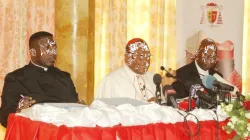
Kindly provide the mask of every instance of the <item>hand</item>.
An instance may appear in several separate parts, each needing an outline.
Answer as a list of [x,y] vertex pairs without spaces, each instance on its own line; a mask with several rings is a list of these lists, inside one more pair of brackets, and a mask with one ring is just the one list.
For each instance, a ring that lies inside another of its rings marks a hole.
[[148,102],[155,102],[156,101],[156,97],[153,97],[149,99]]
[[80,104],[87,105],[84,100],[81,100],[79,98],[77,103]]
[[16,113],[17,112],[21,112],[22,109],[25,109],[31,107],[35,102],[36,104],[36,101],[31,99],[33,98],[28,96],[23,96],[19,101],[17,109]]
[[[164,75],[162,78],[162,87],[164,87],[166,85],[172,85],[172,82],[173,84],[176,80],[176,79],[169,77],[168,77]],[[173,75],[174,76],[176,76],[176,71],[171,69],[170,67],[167,71]]]

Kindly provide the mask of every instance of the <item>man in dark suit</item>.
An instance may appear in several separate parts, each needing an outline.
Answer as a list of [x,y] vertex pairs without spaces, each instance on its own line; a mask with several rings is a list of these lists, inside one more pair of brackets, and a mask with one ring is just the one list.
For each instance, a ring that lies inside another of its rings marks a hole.
[[[214,68],[216,66],[218,57],[217,54],[217,47],[215,42],[211,39],[207,38],[207,39],[202,40],[197,51],[196,52],[195,56],[195,60],[191,63],[184,66],[180,68],[176,71],[176,77],[180,79],[182,81],[187,83],[198,84],[202,85],[202,77],[206,75],[212,75],[216,73],[220,75],[221,77],[221,74],[217,72]],[[184,98],[189,96],[189,91],[190,87],[186,88],[180,81],[177,81],[172,84],[177,93],[177,97],[180,98]]]
[[31,60],[29,64],[6,75],[3,90],[2,97],[2,105],[0,111],[0,121],[3,126],[6,127],[7,123],[8,114],[17,112],[24,108],[30,107],[33,103],[47,103],[51,102],[58,103],[78,103],[78,95],[75,89],[74,85],[72,81],[69,73],[62,71],[54,66],[56,61],[57,53],[57,47],[52,34],[45,32],[37,32],[30,37],[29,42],[29,48],[31,56]]

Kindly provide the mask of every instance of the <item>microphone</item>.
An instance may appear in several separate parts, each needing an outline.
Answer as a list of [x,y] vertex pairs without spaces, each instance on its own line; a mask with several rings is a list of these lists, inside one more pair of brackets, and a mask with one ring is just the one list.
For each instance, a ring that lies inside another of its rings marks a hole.
[[219,75],[216,73],[213,75],[217,80],[217,81],[230,85],[234,87],[234,91],[233,91],[230,93],[237,94],[235,93],[240,91],[239,90],[238,88],[227,81]]
[[160,85],[162,81],[162,79],[161,75],[157,74],[156,73],[153,77],[153,80],[156,85],[156,89],[155,96],[157,100],[156,102],[159,104],[161,104],[161,90]]
[[213,86],[214,86],[220,89],[223,89],[230,92],[230,91],[234,91],[234,87],[230,85],[226,84],[223,83],[216,80],[214,81],[213,82]]
[[217,101],[216,100],[212,100],[212,99],[208,94],[204,94],[201,90],[198,90],[196,93],[197,96],[202,100],[206,101],[208,103],[213,104],[217,104]]
[[204,87],[203,87],[199,84],[194,84],[196,85],[192,85],[190,89],[191,97],[197,98],[197,96],[196,92],[200,90],[200,91],[204,91]]
[[214,89],[212,88],[216,87],[220,90],[222,90],[226,92],[230,92],[234,90],[234,87],[230,85],[220,82],[214,77],[210,75],[207,75],[202,78],[202,82],[205,87],[209,89]]
[[203,87],[199,84],[193,84],[190,88],[190,95],[192,99],[192,96],[195,100],[196,98],[196,105],[199,109],[200,107],[200,100],[198,95],[197,94],[198,91],[204,91],[204,87]]
[[176,76],[172,75],[171,73],[166,70],[164,66],[162,66],[159,68],[163,71],[166,71],[166,76],[168,77],[172,77],[172,78],[176,79]]
[[[166,70],[164,66],[161,66],[160,68],[162,71],[166,71],[166,75],[167,77],[171,77],[175,79],[179,82],[183,84],[185,88],[185,89],[188,93],[190,89],[190,86],[185,83],[180,79],[177,77],[173,75],[169,72]],[[192,107],[191,109],[191,96],[189,93],[189,97],[188,102],[189,100],[188,105],[188,111],[191,111]]]
[[166,100],[167,106],[171,106],[171,105],[175,108],[179,107],[178,106],[176,99],[176,92],[172,86],[170,85],[165,85],[163,88],[163,92]]
[[160,74],[156,74],[153,76],[153,80],[156,85],[160,85],[162,81],[162,78]]
[[235,86],[231,84],[224,79],[219,75],[215,73],[213,76],[219,81],[226,84],[230,85],[234,87],[234,90],[230,93],[235,94],[236,94],[238,99],[240,99],[240,97],[242,97],[244,101],[245,97],[245,96],[240,93],[238,88]]

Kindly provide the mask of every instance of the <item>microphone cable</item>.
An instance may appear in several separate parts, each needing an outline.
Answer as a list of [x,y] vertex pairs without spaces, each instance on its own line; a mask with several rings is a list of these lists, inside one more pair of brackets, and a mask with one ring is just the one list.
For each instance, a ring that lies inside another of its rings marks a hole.
[[[199,135],[198,139],[199,138],[200,140],[200,135],[199,136],[200,133],[200,122],[198,118],[193,114],[189,113],[188,112],[186,116],[185,116],[180,112],[177,110],[178,113],[184,117],[184,121],[183,126],[186,133],[187,135],[188,133],[188,136],[192,139],[194,139],[192,138],[198,135]],[[187,118],[188,116],[192,116],[195,117],[197,125],[198,125],[198,131],[197,129],[196,133],[192,133],[192,131],[189,125],[188,126],[188,122]],[[187,125],[188,128],[186,128]],[[188,131],[189,129],[189,133]]]
[[216,119],[212,118],[216,121],[216,140],[219,140],[219,120],[217,112],[217,107],[216,110],[214,112],[216,116]]

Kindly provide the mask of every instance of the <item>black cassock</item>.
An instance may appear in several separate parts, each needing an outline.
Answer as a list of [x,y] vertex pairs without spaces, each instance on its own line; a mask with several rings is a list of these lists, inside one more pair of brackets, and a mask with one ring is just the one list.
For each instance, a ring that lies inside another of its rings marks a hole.
[[0,111],[0,123],[6,128],[8,115],[11,113],[15,113],[18,105],[19,100],[21,99],[21,95],[25,96],[29,96],[38,103],[76,103],[78,100],[78,95],[76,92],[75,87],[72,81],[69,73],[62,71],[55,67],[51,67],[46,71],[42,68],[38,67],[34,65],[30,62],[29,64],[6,75],[5,80],[2,96],[2,105]]

